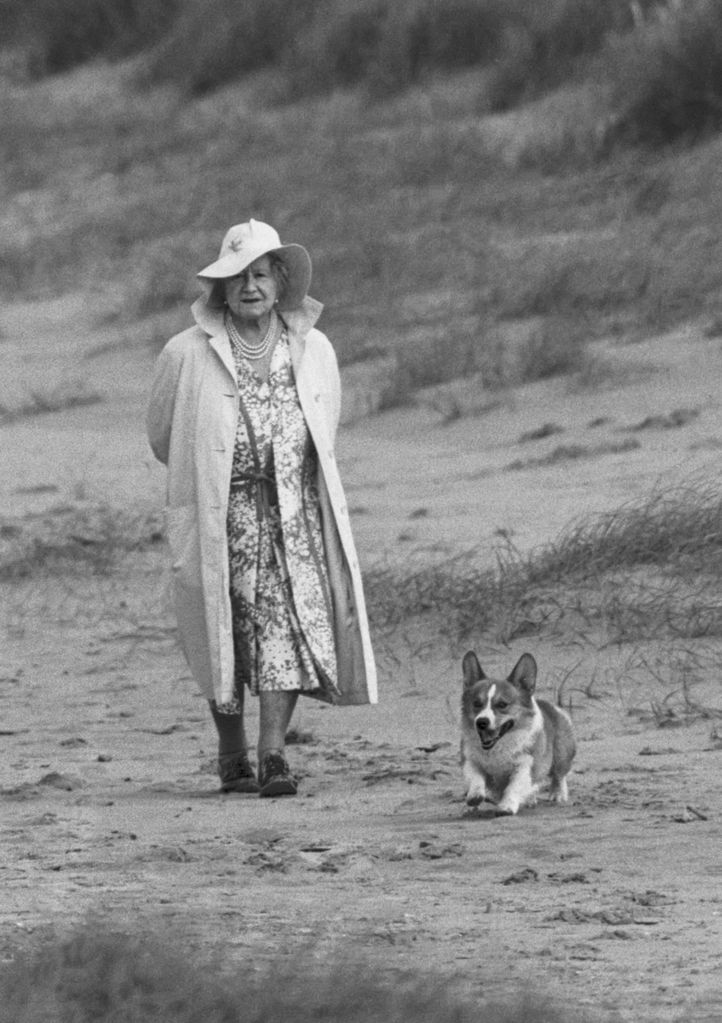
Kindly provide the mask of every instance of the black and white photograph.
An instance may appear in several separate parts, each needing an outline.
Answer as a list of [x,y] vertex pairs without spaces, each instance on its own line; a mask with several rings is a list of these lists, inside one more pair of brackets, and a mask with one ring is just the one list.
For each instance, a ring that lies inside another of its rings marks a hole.
[[721,0],[0,0],[0,1023],[720,1023],[722,1015],[722,5]]

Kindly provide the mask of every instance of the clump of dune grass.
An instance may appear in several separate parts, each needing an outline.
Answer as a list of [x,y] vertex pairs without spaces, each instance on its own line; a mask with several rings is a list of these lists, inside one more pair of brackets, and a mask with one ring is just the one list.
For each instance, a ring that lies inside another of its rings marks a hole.
[[150,46],[170,27],[181,0],[67,0],[27,0],[22,5],[9,0],[2,0],[0,7],[7,42],[13,42],[25,52],[27,69],[36,77],[55,74],[99,56],[116,59]]
[[656,566],[682,575],[703,570],[713,570],[717,559],[722,558],[722,493],[712,485],[691,484],[668,489],[659,488],[642,500],[622,506],[593,520],[585,520],[572,524],[557,540],[533,554],[527,561],[529,582],[562,582],[574,578],[594,578],[608,571],[620,571],[641,566]]
[[223,986],[216,987],[188,968],[187,963],[171,955],[163,945],[108,932],[95,925],[89,932],[63,940],[45,942],[40,951],[22,955],[0,969],[1,1019],[18,1023],[38,1023],[49,1020],[59,1023],[100,1023],[123,1019],[125,1023],[145,1023],[150,1020],[159,1021],[229,1023],[237,1017],[230,992]]
[[[498,109],[559,83],[577,72],[580,61],[597,53],[610,31],[627,32],[634,26],[631,5],[625,0],[555,0],[541,8],[534,0],[446,0],[442,7],[433,0],[331,0],[321,5],[311,0],[247,0],[242,4],[219,0],[35,0],[19,5],[9,0],[0,0],[6,43],[17,47],[32,75],[50,75],[94,59],[112,60],[152,49],[139,74],[139,81],[169,82],[189,94],[200,95],[268,68],[275,74],[271,97],[295,98],[359,84],[375,97],[387,97],[431,76],[470,67],[491,68],[488,102]],[[649,7],[655,0],[640,0],[640,10]]]
[[654,6],[638,24],[637,30],[609,41],[601,62],[603,76],[613,84],[612,103],[616,118],[616,135],[628,141],[654,146],[665,145],[681,137],[694,139],[719,129],[722,124],[722,9],[716,0],[669,0]]
[[453,631],[463,635],[473,627],[482,632],[491,627],[493,616],[491,601],[501,593],[501,582],[493,571],[478,567],[476,552],[465,552],[439,564],[428,565],[407,559],[402,567],[392,563],[375,565],[365,573],[366,597],[371,624],[377,632],[389,632],[413,618],[424,617],[442,621]]
[[[172,947],[165,928],[162,934],[133,937],[95,924],[68,938],[45,941],[39,949],[0,966],[0,1020],[15,1023],[187,1023],[308,1023],[321,1020],[361,1023],[476,1023],[482,1013],[485,1023],[565,1023],[567,1013],[536,992],[533,998],[515,989],[503,1002],[459,996],[457,985],[432,973],[390,971],[386,976],[375,966],[358,961],[357,954],[337,952],[334,965],[324,965],[295,951],[269,969],[254,964],[222,972],[219,966],[194,965],[178,946]],[[573,1019],[589,1023],[590,1016],[575,1009]]]
[[626,453],[641,448],[640,442],[630,438],[619,442],[609,442],[591,446],[578,444],[559,445],[543,456],[514,460],[505,466],[505,471],[519,471],[533,468],[550,466],[571,461],[596,458],[609,454],[615,454]]
[[291,6],[284,0],[246,0],[242,5],[224,0],[207,0],[192,2],[185,1],[180,7],[180,12],[170,31],[158,45],[142,75],[142,80],[154,82],[171,82],[188,93],[201,95],[264,68],[278,66],[293,40],[313,18],[311,0],[296,0]]
[[527,383],[582,372],[589,358],[586,342],[589,334],[578,317],[553,314],[535,315],[533,306],[526,311],[528,318],[519,322],[523,329],[517,335],[502,322],[489,332],[477,354],[477,362],[487,384],[493,387]]
[[37,387],[29,390],[22,400],[11,406],[0,405],[0,423],[5,423],[33,416],[102,403],[105,399],[101,392],[91,389],[81,380],[70,380],[45,388]]
[[[392,96],[429,76],[470,67],[491,68],[487,103],[497,110],[549,88],[578,72],[580,61],[598,52],[609,33],[630,31],[635,23],[627,0],[557,0],[541,9],[535,0],[446,0],[442,7],[433,0],[334,0],[321,6],[305,0],[290,5],[283,0],[247,0],[242,6],[223,0],[186,0],[166,37],[151,56],[144,74],[152,80],[170,81],[194,95],[206,92],[262,69],[274,68],[276,97],[311,95],[360,84],[375,98]],[[640,8],[647,8],[654,0],[642,0]]]
[[543,5],[527,2],[508,4],[506,34],[495,60],[493,73],[488,86],[491,109],[505,109],[525,98],[536,95],[579,73],[581,62],[598,52],[611,32],[627,32],[634,26],[630,3],[613,0],[603,3],[593,0],[553,0]]
[[[560,1023],[572,1017],[537,992],[532,996],[514,989],[502,1002],[461,996],[452,981],[427,973],[395,971],[385,976],[374,966],[358,961],[358,954],[336,955],[335,965],[325,967],[297,952],[288,955],[287,965],[276,963],[272,969],[255,968],[221,972],[218,966],[193,965],[177,944],[173,946],[165,933],[135,937],[94,924],[70,938],[46,940],[41,947],[0,967],[0,1021],[18,1023],[176,1023],[304,1023],[325,1020],[352,1023],[441,1023],[476,1023],[482,1012],[485,1023]],[[574,1020],[590,1023],[590,1017],[575,1008]]]
[[159,544],[163,536],[159,515],[155,513],[126,511],[106,504],[60,505],[41,515],[0,522],[0,581],[10,581],[45,575],[72,572],[90,572],[101,575],[109,573],[123,556]]
[[675,489],[657,490],[644,499],[597,517],[574,522],[556,539],[530,553],[521,553],[508,543],[498,549],[496,568],[489,568],[481,560],[479,551],[467,551],[444,563],[376,567],[366,574],[368,601],[374,625],[381,631],[422,615],[461,638],[488,632],[505,641],[525,633],[539,633],[566,627],[577,631],[601,629],[609,640],[624,642],[656,635],[695,636],[722,636],[722,605],[718,582],[722,559],[722,495],[711,486],[691,485]]

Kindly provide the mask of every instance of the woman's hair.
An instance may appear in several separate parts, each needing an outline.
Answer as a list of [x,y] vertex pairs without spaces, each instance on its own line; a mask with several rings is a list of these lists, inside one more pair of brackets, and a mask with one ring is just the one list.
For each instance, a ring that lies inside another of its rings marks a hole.
[[288,267],[282,257],[272,250],[268,253],[271,270],[276,282],[278,289],[278,300],[281,301],[287,286],[289,275]]
[[[276,282],[278,289],[278,301],[282,303],[284,294],[287,287],[289,276],[288,266],[279,254],[271,250],[268,255],[271,272]],[[207,299],[208,306],[215,308],[222,308],[226,305],[225,294],[225,284],[226,278],[218,278],[214,280],[206,279]]]

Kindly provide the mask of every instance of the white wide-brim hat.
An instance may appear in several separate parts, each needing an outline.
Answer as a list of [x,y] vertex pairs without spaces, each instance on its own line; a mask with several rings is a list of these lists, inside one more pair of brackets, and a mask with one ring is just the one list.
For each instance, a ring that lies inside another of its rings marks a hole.
[[287,281],[279,297],[278,306],[280,310],[298,309],[306,296],[311,282],[312,266],[310,257],[306,249],[298,244],[282,244],[277,231],[268,224],[253,219],[230,228],[223,239],[218,259],[196,274],[208,287],[208,304],[213,305],[223,304],[223,292],[219,282],[227,278],[234,277],[262,256],[274,252],[284,263],[288,272]]

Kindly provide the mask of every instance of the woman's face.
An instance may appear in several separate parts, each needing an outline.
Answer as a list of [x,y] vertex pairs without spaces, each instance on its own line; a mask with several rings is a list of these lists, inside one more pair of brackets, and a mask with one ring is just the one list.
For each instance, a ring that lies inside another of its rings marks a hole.
[[265,254],[251,264],[237,276],[225,279],[225,296],[228,307],[236,318],[249,323],[256,324],[270,313],[279,295],[279,286],[273,273],[269,257]]

